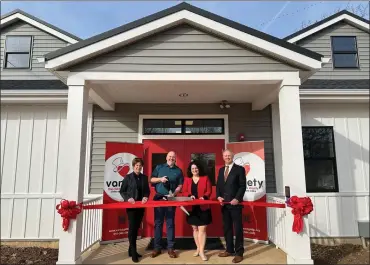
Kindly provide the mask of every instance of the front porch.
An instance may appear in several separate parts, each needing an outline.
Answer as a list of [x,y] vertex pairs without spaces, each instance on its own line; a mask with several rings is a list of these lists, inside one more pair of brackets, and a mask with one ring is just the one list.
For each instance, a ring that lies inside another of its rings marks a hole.
[[[220,99],[224,99],[231,103],[248,103],[251,112],[265,109],[268,105],[273,105],[274,147],[276,183],[276,190],[282,194],[284,185],[290,187],[292,195],[305,196],[305,185],[301,125],[299,89],[300,80],[298,72],[267,73],[209,74],[148,74],[104,73],[82,73],[73,75],[67,79],[69,84],[66,136],[70,141],[69,156],[65,158],[69,165],[69,171],[64,180],[63,199],[81,201],[86,184],[84,183],[85,173],[86,140],[88,103],[90,99],[102,109],[108,112],[129,103],[156,105],[170,102],[175,106],[185,100],[187,104],[213,104],[216,108]],[[289,208],[285,209],[272,208],[268,210],[268,229],[269,241],[275,245],[248,245],[244,263],[265,263],[312,264],[309,233],[307,228],[299,235],[291,231],[293,217]],[[100,263],[105,262],[118,263],[130,260],[123,251],[128,245],[124,243],[107,246],[101,246],[93,251],[89,257],[85,257],[92,245],[101,240],[101,219],[99,210],[85,210],[83,216],[72,222],[69,231],[61,233],[58,264],[91,263]],[[166,261],[166,255],[161,256],[158,262],[200,262],[190,256],[192,251],[182,251],[183,258]],[[222,263],[223,259],[214,256],[212,251],[210,261]],[[227,132],[224,136],[227,143],[230,138],[228,131],[232,125],[226,124]],[[271,197],[269,201],[284,203],[283,198]],[[139,125],[137,140],[139,143],[142,139]],[[145,257],[143,262],[150,263],[157,261]],[[190,96],[184,98],[179,96],[180,91]],[[204,96],[202,87],[206,90],[213,90]],[[305,227],[308,228],[308,219],[304,218]],[[101,198],[87,202],[98,203]],[[172,135],[176,140],[183,135]],[[72,188],[70,183],[77,183]],[[147,241],[141,240],[143,246]]]
[[[245,248],[244,259],[240,264],[293,264],[288,255],[289,239],[292,235],[291,231],[286,228],[292,226],[287,217],[286,209],[282,208],[268,208],[267,212],[268,224],[268,232],[269,244],[259,243],[252,242],[248,240],[244,240]],[[127,252],[128,248],[128,241],[108,244],[100,244],[102,232],[102,210],[84,210],[83,215],[82,237],[80,241],[77,237],[76,241],[81,243],[81,249],[77,263],[88,264],[131,264],[133,263]],[[199,257],[193,257],[194,249],[189,250],[188,246],[184,249],[177,249],[179,257],[171,260],[164,249],[161,256],[154,259],[150,257],[151,250],[148,247],[150,243],[150,238],[142,238],[137,241],[138,252],[144,256],[139,263],[150,264],[198,264],[202,262]],[[213,250],[206,250],[206,254],[208,258],[207,263],[214,264],[224,264],[231,263],[232,257],[226,258],[220,258],[216,255],[226,247],[224,238],[220,238],[222,245],[219,249],[216,247],[210,248]],[[84,205],[92,205],[102,203],[102,197],[97,198],[84,201]],[[268,195],[267,202],[284,203],[283,199],[272,195]],[[302,244],[295,248],[303,247]],[[59,247],[63,246],[61,241]],[[309,241],[307,248],[310,248]],[[301,237],[305,237],[305,232]]]

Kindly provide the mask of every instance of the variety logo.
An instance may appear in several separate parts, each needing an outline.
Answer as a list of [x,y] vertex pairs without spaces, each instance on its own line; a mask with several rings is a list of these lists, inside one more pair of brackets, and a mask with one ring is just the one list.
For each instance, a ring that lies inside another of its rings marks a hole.
[[234,163],[244,167],[246,172],[246,191],[244,197],[244,201],[253,201],[257,200],[261,198],[266,194],[265,179],[265,169],[264,160],[260,158],[260,157],[253,153],[247,152],[243,152],[235,154],[234,159]]
[[123,199],[119,192],[124,178],[126,175],[133,171],[133,169],[131,165],[132,161],[136,156],[130,153],[117,153],[109,158],[105,163],[104,190],[108,196],[112,199],[116,201],[123,201]]

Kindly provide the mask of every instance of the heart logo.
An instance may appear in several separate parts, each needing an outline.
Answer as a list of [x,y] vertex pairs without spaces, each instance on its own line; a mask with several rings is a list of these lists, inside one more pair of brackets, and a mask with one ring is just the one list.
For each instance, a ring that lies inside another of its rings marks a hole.
[[246,172],[246,177],[250,171],[251,167],[250,169],[250,165],[248,161],[247,164],[246,162],[243,166]]
[[130,168],[129,164],[123,164],[125,165],[121,165],[117,166],[117,171],[120,176],[124,178],[128,173],[130,169]]

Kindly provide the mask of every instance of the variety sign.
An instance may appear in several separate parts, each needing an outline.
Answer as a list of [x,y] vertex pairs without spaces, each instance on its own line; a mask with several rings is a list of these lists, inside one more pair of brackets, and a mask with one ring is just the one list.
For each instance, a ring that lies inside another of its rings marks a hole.
[[[247,142],[229,143],[227,148],[234,152],[234,163],[244,167],[246,171],[246,191],[243,200],[246,201],[251,201],[266,202],[265,168],[264,141],[257,141],[255,142]],[[243,213],[243,223],[244,237],[247,238],[260,241],[268,241],[267,226],[267,215],[266,208],[262,207],[258,207],[244,206]]]
[[[132,160],[136,157],[142,157],[143,153],[143,148],[142,144],[108,142],[106,142],[106,149],[104,179],[104,184],[103,203],[105,204],[123,201],[122,197],[120,194],[120,190],[124,177],[129,173],[133,171],[132,164]],[[103,210],[102,231],[102,241],[113,241],[122,240],[128,237],[128,219],[125,210]]]

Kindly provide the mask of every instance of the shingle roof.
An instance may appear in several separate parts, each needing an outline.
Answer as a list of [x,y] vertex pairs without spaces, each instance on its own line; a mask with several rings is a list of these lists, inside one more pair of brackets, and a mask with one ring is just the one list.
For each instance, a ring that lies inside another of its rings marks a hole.
[[300,87],[302,89],[370,89],[369,86],[369,79],[350,79],[352,80],[346,79],[342,80],[336,79],[337,80],[319,79],[309,79],[303,83]]
[[68,86],[63,83],[62,81],[58,80],[0,80],[0,89],[3,90],[59,90],[68,89]]

